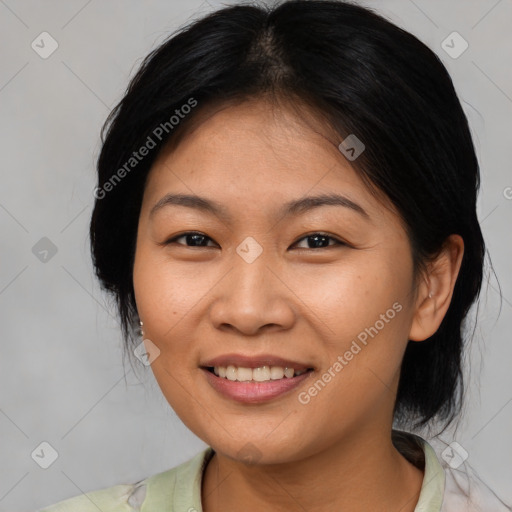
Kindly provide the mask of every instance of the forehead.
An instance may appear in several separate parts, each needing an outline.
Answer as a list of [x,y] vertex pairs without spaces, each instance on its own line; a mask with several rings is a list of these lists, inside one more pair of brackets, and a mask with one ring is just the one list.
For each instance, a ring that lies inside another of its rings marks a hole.
[[299,116],[297,110],[280,107],[263,100],[254,100],[239,104],[208,109],[198,115],[178,138],[179,142],[170,144],[161,151],[150,172],[146,186],[145,199],[155,202],[164,194],[171,191],[212,197],[221,202],[231,204],[234,208],[241,203],[246,209],[258,205],[283,202],[314,193],[341,193],[359,203],[366,210],[374,209],[376,200],[359,176],[339,150],[332,131],[316,117],[304,109],[299,110],[304,114]]

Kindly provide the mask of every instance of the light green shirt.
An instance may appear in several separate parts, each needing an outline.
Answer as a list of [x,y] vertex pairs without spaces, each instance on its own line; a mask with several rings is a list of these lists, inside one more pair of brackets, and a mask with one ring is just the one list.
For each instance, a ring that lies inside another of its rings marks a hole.
[[[115,512],[202,512],[201,497],[201,487],[203,471],[210,459],[214,453],[212,448],[208,447],[188,461],[172,469],[156,474],[134,484],[123,484],[92,492],[62,501],[54,505],[41,510],[40,512]],[[423,484],[415,512],[440,512],[443,499],[445,480],[445,474],[434,450],[425,440],[418,438],[422,441],[425,458],[425,467]]]

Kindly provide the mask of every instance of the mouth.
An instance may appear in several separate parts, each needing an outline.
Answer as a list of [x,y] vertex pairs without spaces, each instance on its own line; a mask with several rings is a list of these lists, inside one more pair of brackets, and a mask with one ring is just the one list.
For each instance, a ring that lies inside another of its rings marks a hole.
[[254,358],[236,355],[227,355],[206,362],[200,366],[212,388],[225,398],[229,398],[238,402],[249,403],[259,403],[277,398],[296,388],[309,377],[315,371],[315,367],[294,361],[268,356]]

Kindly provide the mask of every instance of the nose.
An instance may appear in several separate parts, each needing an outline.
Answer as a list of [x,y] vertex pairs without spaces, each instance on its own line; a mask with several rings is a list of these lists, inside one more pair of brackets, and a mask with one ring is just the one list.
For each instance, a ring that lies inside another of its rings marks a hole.
[[211,321],[215,328],[226,331],[232,330],[250,336],[256,335],[263,331],[286,330],[292,327],[296,319],[296,312],[293,306],[293,294],[289,283],[285,283],[279,271],[261,256],[249,264],[236,254],[233,268],[215,288],[216,294],[209,311]]

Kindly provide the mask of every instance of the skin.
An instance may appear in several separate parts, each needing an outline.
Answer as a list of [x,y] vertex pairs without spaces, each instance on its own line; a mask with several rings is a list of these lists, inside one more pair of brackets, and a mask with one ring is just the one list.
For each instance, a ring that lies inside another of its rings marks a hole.
[[[452,235],[441,253],[415,281],[410,246],[402,221],[390,204],[370,192],[340,152],[323,134],[321,124],[296,117],[288,108],[272,108],[262,99],[229,106],[205,117],[176,147],[162,151],[149,173],[140,214],[133,277],[138,312],[144,323],[144,334],[161,350],[151,367],[164,396],[185,424],[216,451],[205,471],[202,488],[203,511],[236,511],[250,502],[252,509],[326,511],[414,511],[424,475],[396,450],[391,441],[392,414],[402,359],[408,340],[423,341],[437,330],[450,302],[463,251],[462,238]],[[243,404],[217,394],[198,365],[206,360],[227,353],[254,355],[266,353],[307,363],[315,369],[299,388],[262,404]],[[306,390],[346,352],[357,335],[372,325],[397,302],[403,307],[308,404],[300,404],[297,394]],[[366,210],[368,217],[344,206],[324,206],[284,218],[276,213],[285,201],[331,192],[342,194]],[[222,218],[191,207],[169,205],[150,215],[153,206],[168,193],[195,194],[224,204],[232,219]],[[264,249],[260,256],[248,264],[235,250],[250,235]],[[207,237],[195,244],[182,237],[171,243],[164,242],[188,231],[199,231]],[[323,231],[344,244],[325,238],[318,248],[304,236]],[[252,465],[242,461],[249,442],[257,449],[258,457]]]

